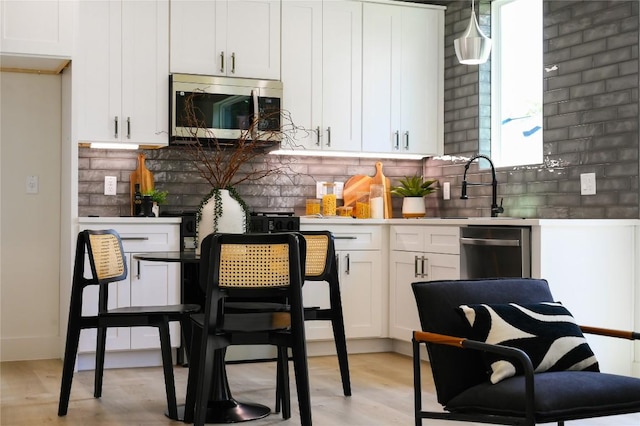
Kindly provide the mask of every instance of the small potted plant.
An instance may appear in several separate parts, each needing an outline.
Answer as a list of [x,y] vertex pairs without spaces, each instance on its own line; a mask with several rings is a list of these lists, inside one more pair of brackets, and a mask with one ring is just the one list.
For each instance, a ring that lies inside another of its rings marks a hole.
[[[169,191],[161,191],[156,189],[152,189],[154,190],[143,192],[143,205],[147,199],[151,201],[152,205],[150,209],[152,213],[150,215],[147,211],[147,216],[152,216],[159,217],[159,205],[166,203],[167,196]],[[146,211],[147,209],[142,208]]]
[[399,185],[394,187],[390,190],[391,194],[404,197],[402,208],[402,214],[404,218],[412,218],[423,217],[427,214],[424,201],[424,197],[429,194],[437,190],[433,185],[438,181],[435,179],[430,179],[424,180],[421,176],[413,175],[415,176],[400,178]]

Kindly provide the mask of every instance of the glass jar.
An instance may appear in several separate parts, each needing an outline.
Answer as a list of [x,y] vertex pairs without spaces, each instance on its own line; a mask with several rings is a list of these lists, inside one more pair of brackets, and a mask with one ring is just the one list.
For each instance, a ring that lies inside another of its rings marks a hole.
[[370,187],[370,208],[371,218],[378,219],[384,219],[384,186],[380,184],[372,184]]
[[323,216],[336,216],[337,197],[335,191],[335,183],[326,183],[323,185],[322,208],[322,212]]
[[368,192],[358,192],[355,205],[355,217],[359,219],[366,219],[370,218],[370,203],[369,199],[370,193]]
[[320,206],[321,206],[320,201],[320,199],[314,199],[316,198],[312,199],[307,199],[306,202],[306,215],[319,215],[321,211]]

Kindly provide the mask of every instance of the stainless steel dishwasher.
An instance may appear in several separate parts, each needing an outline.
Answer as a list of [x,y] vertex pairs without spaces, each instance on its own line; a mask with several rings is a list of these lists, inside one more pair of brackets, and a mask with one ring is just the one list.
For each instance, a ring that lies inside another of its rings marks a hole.
[[502,226],[489,226],[471,225],[461,228],[460,245],[460,271],[462,279],[509,277],[531,277],[530,238],[530,227]]

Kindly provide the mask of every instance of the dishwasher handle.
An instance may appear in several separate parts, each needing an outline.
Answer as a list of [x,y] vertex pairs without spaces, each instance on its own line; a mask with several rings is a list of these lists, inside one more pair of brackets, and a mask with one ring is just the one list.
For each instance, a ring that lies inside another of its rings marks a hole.
[[498,239],[476,238],[462,237],[459,242],[463,245],[469,245],[492,246],[516,246],[516,247],[521,245],[521,241],[517,239]]

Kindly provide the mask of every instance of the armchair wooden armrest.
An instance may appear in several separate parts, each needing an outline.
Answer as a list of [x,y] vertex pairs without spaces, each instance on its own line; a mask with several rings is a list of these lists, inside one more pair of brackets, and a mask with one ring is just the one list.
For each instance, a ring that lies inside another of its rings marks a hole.
[[604,336],[620,338],[632,340],[640,340],[640,333],[632,331],[618,330],[587,326],[580,326],[583,333],[595,334]]

